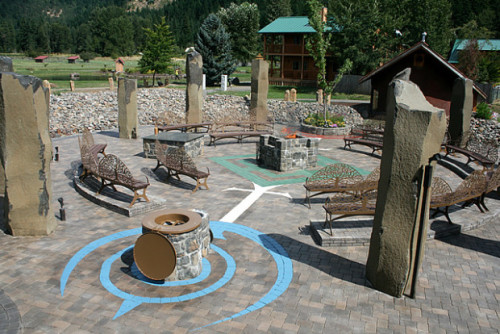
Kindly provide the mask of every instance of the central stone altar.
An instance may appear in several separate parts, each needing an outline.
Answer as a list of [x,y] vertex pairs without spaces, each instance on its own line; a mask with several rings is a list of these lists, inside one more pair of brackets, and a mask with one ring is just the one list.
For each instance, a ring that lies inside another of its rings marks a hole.
[[320,138],[310,138],[299,136],[295,138],[284,138],[268,135],[261,135],[257,145],[256,158],[258,165],[267,167],[279,171],[287,171],[295,169],[302,169],[313,168],[317,166],[317,157]]
[[170,146],[183,147],[187,155],[193,158],[198,156],[202,153],[204,142],[203,140],[204,134],[196,133],[189,133],[167,132],[161,132],[160,134],[143,137],[143,150],[146,158],[156,158],[155,151],[155,143],[157,139],[161,144],[166,144]]

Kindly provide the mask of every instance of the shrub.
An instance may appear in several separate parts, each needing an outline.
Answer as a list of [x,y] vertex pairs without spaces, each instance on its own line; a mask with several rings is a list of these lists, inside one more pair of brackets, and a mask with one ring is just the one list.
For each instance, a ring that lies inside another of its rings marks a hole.
[[483,102],[478,105],[477,105],[475,118],[476,117],[477,118],[483,119],[487,119],[487,120],[491,119],[493,114],[491,108],[485,103]]
[[344,119],[342,115],[336,115],[338,114],[330,115],[328,113],[325,121],[324,116],[316,113],[311,113],[305,118],[304,122],[305,124],[318,127],[345,127],[345,123]]

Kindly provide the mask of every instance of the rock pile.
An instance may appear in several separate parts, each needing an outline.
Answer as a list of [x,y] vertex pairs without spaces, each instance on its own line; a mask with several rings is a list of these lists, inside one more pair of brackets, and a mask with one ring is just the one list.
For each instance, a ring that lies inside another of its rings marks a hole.
[[[118,128],[118,109],[116,92],[108,91],[101,91],[97,92],[74,92],[51,96],[50,125],[50,132],[52,137],[77,133],[86,128],[92,131],[108,130]],[[185,123],[185,92],[180,90],[164,88],[150,89],[138,89],[137,96],[139,125],[153,125],[159,119],[164,120],[169,124]],[[249,100],[241,97],[221,95],[209,95],[204,100],[203,115],[203,121],[226,121],[245,120],[249,118]],[[310,113],[323,112],[323,106],[316,103],[288,102],[277,100],[268,100],[268,106],[271,117],[278,123],[298,125]],[[500,123],[494,120],[485,120],[473,118],[471,120],[471,129],[478,136],[485,139],[495,139],[500,142]],[[357,111],[350,107],[342,105],[332,105],[328,107],[328,113],[343,115],[347,126],[363,123],[363,119]]]
[[[118,128],[118,109],[116,92],[108,91],[101,91],[97,92],[74,92],[51,96],[50,127],[51,136],[67,135],[79,132],[84,128],[94,131],[113,129]],[[161,88],[157,89],[138,89],[137,96],[139,125],[153,125],[158,119],[165,120],[168,124],[185,123],[185,92],[181,90]],[[203,109],[203,121],[232,121],[249,119],[249,101],[243,97],[220,95],[210,95],[205,97]],[[313,103],[287,102],[276,100],[268,100],[268,106],[272,118],[277,122],[287,124],[298,124],[311,112],[323,111],[323,106]],[[357,124],[362,122],[362,118],[357,111],[349,107],[340,105],[333,105],[328,107],[329,112],[344,115],[347,124]]]

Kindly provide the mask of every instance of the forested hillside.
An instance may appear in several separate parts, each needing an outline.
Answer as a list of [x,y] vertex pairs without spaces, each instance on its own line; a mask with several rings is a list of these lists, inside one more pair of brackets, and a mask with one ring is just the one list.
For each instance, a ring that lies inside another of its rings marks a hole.
[[[114,57],[136,54],[142,51],[145,41],[144,28],[151,28],[165,17],[179,50],[195,44],[196,35],[204,19],[211,13],[216,13],[222,8],[227,8],[231,3],[242,4],[243,0],[39,0],[1,0],[0,5],[0,52],[20,52],[32,56],[44,53],[83,53]],[[499,0],[481,0],[474,2],[467,0],[342,0],[323,0],[323,4],[328,7],[328,12],[336,23],[345,28],[335,39],[339,47],[350,49],[350,57],[367,58],[367,66],[355,66],[361,73],[371,66],[368,57],[387,57],[395,48],[386,41],[392,39],[395,29],[402,31],[404,37],[398,44],[412,45],[419,40],[421,32],[427,31],[430,45],[445,56],[453,40],[458,37],[500,38]],[[281,0],[246,0],[258,6],[260,27],[264,26],[278,16],[293,15],[307,15],[307,1]],[[367,53],[365,49],[376,48],[380,51],[378,55]],[[335,50],[340,58],[346,55],[344,51]]]

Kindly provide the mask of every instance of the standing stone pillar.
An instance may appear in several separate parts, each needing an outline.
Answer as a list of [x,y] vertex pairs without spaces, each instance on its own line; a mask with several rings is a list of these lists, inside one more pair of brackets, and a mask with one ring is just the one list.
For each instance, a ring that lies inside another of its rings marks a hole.
[[43,87],[47,89],[50,97],[51,94],[51,89],[50,82],[47,80],[43,80],[42,83]]
[[290,91],[290,98],[291,102],[297,102],[297,93],[296,89],[292,88]]
[[366,271],[367,277],[376,289],[394,296],[398,297],[413,290],[423,253],[427,233],[430,193],[425,186],[424,179],[428,181],[432,179],[432,169],[436,162],[431,159],[439,151],[446,127],[446,119],[445,112],[430,105],[416,84],[402,79],[394,79],[389,85],[388,100],[381,166],[381,175],[379,183],[377,201]]
[[284,97],[284,101],[286,102],[290,101],[290,90],[286,90],[285,93]]
[[470,123],[472,115],[473,103],[473,80],[457,78],[454,83],[452,90],[448,130],[450,137],[450,142],[454,145],[462,147],[465,146],[470,133]]
[[318,89],[316,95],[316,97],[318,104],[323,104],[323,91],[322,89]]
[[[14,72],[12,60],[11,58],[3,56],[0,56],[0,72]],[[3,164],[0,163],[0,194],[4,194],[5,186],[5,175],[4,171]]]
[[109,88],[111,91],[114,90],[114,79],[111,77],[108,78]]
[[0,143],[0,158],[3,169],[5,187],[4,208],[4,219],[13,235],[46,235],[52,232],[56,227],[52,204],[52,191],[50,165],[52,158],[52,145],[49,133],[49,95],[47,90],[42,87],[42,81],[35,77],[4,72],[0,74]]
[[267,122],[268,114],[267,100],[269,83],[268,76],[269,65],[260,55],[252,61],[251,93],[250,114],[250,118],[255,121],[262,122]]
[[118,78],[118,114],[119,138],[133,139],[137,138],[138,121],[137,100],[137,81],[134,79]]
[[201,54],[194,50],[187,54],[186,65],[187,86],[186,89],[186,123],[201,123],[203,118],[202,116],[203,100],[203,60]]

